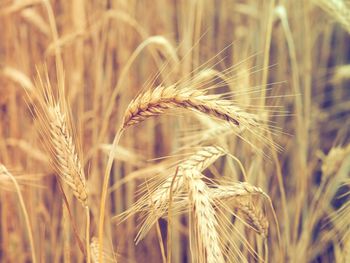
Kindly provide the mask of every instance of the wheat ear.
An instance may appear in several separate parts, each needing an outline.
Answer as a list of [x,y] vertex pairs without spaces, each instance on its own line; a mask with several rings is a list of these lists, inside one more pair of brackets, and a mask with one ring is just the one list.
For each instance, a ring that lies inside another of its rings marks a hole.
[[[169,176],[162,184],[157,187],[153,193],[150,193],[150,201],[148,198],[145,205],[143,198],[142,201],[137,207],[145,207],[146,205],[148,211],[151,211],[146,217],[142,226],[136,237],[136,243],[143,239],[148,232],[156,221],[166,213],[168,207],[170,195],[169,191],[172,184],[173,177]],[[177,166],[180,168],[174,182],[172,187],[173,195],[176,199],[176,195],[182,190],[184,185],[183,170],[186,169],[195,169],[199,171],[203,171],[216,161],[219,157],[224,155],[225,151],[221,147],[215,146],[207,146],[202,148],[192,155],[186,160],[182,162]]]
[[160,115],[169,109],[179,108],[183,108],[203,113],[217,119],[226,121],[236,126],[242,125],[257,125],[255,115],[247,113],[235,106],[228,100],[221,99],[220,95],[209,95],[202,91],[189,88],[179,88],[174,85],[166,87],[159,86],[152,90],[150,89],[136,97],[129,105],[124,115],[123,128],[125,128],[139,123],[152,116]]
[[63,115],[58,104],[53,107],[48,107],[48,113],[50,124],[50,141],[52,144],[51,150],[53,150],[53,163],[56,170],[59,176],[65,184],[69,186],[73,193],[76,198],[81,202],[83,206],[87,206],[87,196],[88,198],[86,187],[84,172],[82,168],[80,160],[77,154],[73,140],[68,131],[67,126],[65,119],[65,115]]
[[218,223],[213,205],[212,199],[210,198],[208,186],[201,180],[202,174],[196,170],[185,170],[185,174],[188,185],[189,192],[190,208],[194,215],[194,219],[195,237],[197,241],[199,252],[198,250],[198,255],[200,262],[215,263],[221,263],[225,262],[220,243],[220,239],[217,231]]
[[210,188],[210,193],[212,197],[216,200],[223,200],[241,196],[245,196],[250,195],[259,194],[269,199],[268,195],[260,188],[253,185],[247,182],[234,182],[236,183],[231,183],[227,185],[218,185],[214,184],[215,188]]
[[[220,185],[214,184],[209,186],[208,193],[213,201],[216,207],[220,207],[223,205],[223,201],[237,198],[246,197],[254,195],[261,195],[265,197],[269,200],[268,196],[262,189],[251,184],[247,182],[239,182],[235,183],[231,183],[227,185]],[[173,204],[174,208],[178,213],[182,213],[185,211],[188,201],[187,197],[181,197],[174,201]],[[162,212],[162,216],[166,216],[166,212]]]
[[265,215],[262,212],[252,201],[247,198],[241,198],[243,199],[238,199],[238,205],[237,207],[239,212],[244,216],[247,221],[248,224],[258,233],[263,237],[265,238],[267,237],[269,224],[267,219]]
[[[101,262],[98,260],[100,259],[99,254],[99,250],[98,239],[94,237],[91,239],[90,248],[91,258],[93,263],[97,263]],[[104,257],[102,254],[102,261],[104,261]]]
[[76,148],[75,141],[72,136],[73,133],[69,116],[69,110],[64,97],[63,87],[58,87],[59,92],[57,100],[55,96],[46,72],[45,84],[39,73],[36,93],[34,95],[38,102],[35,106],[35,113],[39,121],[39,130],[43,138],[43,141],[50,156],[50,161],[59,177],[72,191],[75,197],[81,202],[84,207],[87,206],[87,198],[88,196],[86,188],[85,175],[81,163],[80,157]]
[[317,5],[323,9],[331,15],[333,19],[334,19],[343,26],[345,30],[347,30],[350,34],[350,6],[348,1],[338,0],[313,0],[313,3]]
[[100,256],[99,251],[99,242],[97,237],[92,237],[91,240],[90,246],[91,260],[93,263],[106,262],[113,262],[115,263],[118,256],[118,254],[114,253],[111,251],[107,249],[104,249],[101,254]]
[[[178,174],[174,183],[173,190],[178,191],[183,185],[183,171],[187,169],[194,169],[198,171],[202,171],[204,170],[214,163],[217,159],[225,154],[225,150],[220,147],[216,146],[208,146],[202,148],[192,155],[186,160],[182,162],[178,165],[180,169],[179,170]],[[172,182],[173,177],[168,177],[162,185],[160,185],[154,193],[152,197],[157,207],[161,207],[164,201],[168,201],[169,197],[168,197],[170,186]]]
[[49,79],[47,70],[45,76],[45,84],[38,73],[38,88],[34,94],[37,103],[34,107],[36,115],[39,120],[39,130],[43,138],[44,145],[45,145],[49,154],[52,165],[60,179],[66,184],[85,209],[86,213],[86,259],[88,263],[90,262],[89,238],[90,218],[88,203],[88,196],[83,167],[73,136],[73,128],[71,124],[68,106],[65,99],[63,82],[59,81],[57,100],[55,97]]

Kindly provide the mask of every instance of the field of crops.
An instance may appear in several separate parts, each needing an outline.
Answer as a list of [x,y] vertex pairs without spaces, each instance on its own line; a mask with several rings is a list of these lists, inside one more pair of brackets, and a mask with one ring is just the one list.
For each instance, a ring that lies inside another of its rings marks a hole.
[[0,0],[0,262],[62,262],[209,263],[242,262],[301,263],[350,262],[350,2],[346,0],[180,0]]

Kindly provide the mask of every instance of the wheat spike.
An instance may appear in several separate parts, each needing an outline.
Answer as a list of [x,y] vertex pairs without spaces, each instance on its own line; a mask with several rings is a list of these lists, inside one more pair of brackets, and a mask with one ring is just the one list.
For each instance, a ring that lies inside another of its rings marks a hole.
[[82,167],[80,158],[73,138],[71,129],[68,109],[64,97],[61,95],[58,100],[54,98],[48,76],[47,77],[45,85],[39,75],[39,87],[37,95],[38,103],[35,109],[37,116],[39,120],[40,130],[45,145],[50,155],[50,160],[57,174],[62,181],[69,186],[75,196],[82,204],[85,208],[87,205],[87,200],[88,196],[86,186],[84,171]]
[[236,197],[249,195],[258,194],[262,195],[267,197],[268,196],[262,189],[251,184],[247,182],[238,182],[234,183],[231,183],[227,185],[215,185],[215,188],[211,188],[210,191],[211,196],[216,200],[221,200],[228,199]]
[[322,172],[325,177],[328,177],[335,174],[339,169],[346,156],[350,154],[350,144],[344,147],[333,147],[323,159],[322,162]]
[[152,90],[150,89],[136,97],[129,105],[124,115],[123,128],[125,128],[139,123],[152,116],[160,115],[169,109],[178,108],[183,108],[206,114],[217,119],[226,121],[236,126],[245,125],[257,125],[256,119],[255,115],[247,113],[235,106],[228,100],[221,99],[220,95],[207,95],[202,91],[189,88],[178,88],[174,85],[166,87],[159,86]]
[[[175,179],[173,188],[174,192],[178,190],[182,187],[183,183],[183,171],[187,169],[194,169],[198,171],[203,171],[216,161],[217,159],[225,154],[225,150],[220,147],[216,146],[208,146],[202,148],[192,155],[189,158],[178,165],[180,168],[177,175]],[[152,197],[155,203],[162,203],[166,200],[167,202],[170,187],[173,179],[171,176],[166,179],[166,181],[157,189]]]
[[345,30],[347,30],[350,34],[350,6],[348,1],[338,0],[313,0],[313,3],[317,5],[323,9],[331,15],[333,19],[334,19],[343,26]]
[[[227,185],[219,185],[215,184],[208,187],[208,193],[210,197],[213,201],[216,207],[220,208],[223,204],[222,201],[227,201],[233,199],[255,195],[261,195],[265,197],[270,198],[268,196],[261,188],[254,186],[247,182],[238,182],[236,183],[231,183]],[[181,196],[173,201],[173,208],[176,213],[185,213],[187,205],[189,201],[187,196]],[[165,217],[167,216],[166,210],[162,212],[162,216]]]
[[[91,258],[93,263],[99,263],[99,248],[98,239],[94,237],[93,237],[91,242],[90,244]],[[103,259],[104,261],[104,258]]]
[[96,237],[92,237],[91,240],[90,245],[91,259],[93,263],[106,262],[112,262],[116,263],[118,261],[116,261],[119,255],[115,253],[114,253],[108,249],[103,249],[102,253],[101,254],[101,258],[99,255],[99,245],[98,238]]
[[244,216],[247,221],[248,224],[258,233],[263,237],[267,237],[269,224],[267,219],[265,215],[256,207],[252,201],[247,198],[242,198],[237,200],[238,201],[238,205],[237,207],[239,212]]
[[[143,239],[153,225],[158,219],[164,215],[167,210],[170,196],[170,189],[173,180],[173,176],[169,176],[163,183],[156,188],[154,192],[150,194],[150,199],[147,199],[146,204],[147,210],[152,212],[147,215],[141,228],[136,238],[137,243]],[[176,194],[178,194],[183,188],[184,182],[183,173],[184,169],[195,169],[199,171],[203,171],[216,161],[219,157],[224,155],[225,151],[221,147],[215,146],[208,146],[202,148],[192,155],[186,160],[182,162],[178,165],[180,168],[176,177],[172,189],[174,198],[176,198]],[[146,205],[141,204],[141,208]]]
[[213,201],[210,197],[208,186],[201,180],[202,174],[196,170],[186,170],[185,172],[189,190],[189,198],[192,211],[194,214],[194,219],[195,237],[198,244],[199,251],[198,252],[198,257],[200,262],[215,263],[223,263],[225,260],[221,249],[219,236],[217,231],[218,223],[213,205]]
[[65,120],[65,116],[61,112],[59,105],[54,106],[56,107],[49,107],[49,114],[51,118],[50,127],[50,138],[52,142],[52,148],[54,152],[55,158],[53,159],[55,167],[60,177],[71,189],[73,193],[85,207],[87,203],[87,195],[85,179],[84,172],[74,146],[72,137],[69,134]]

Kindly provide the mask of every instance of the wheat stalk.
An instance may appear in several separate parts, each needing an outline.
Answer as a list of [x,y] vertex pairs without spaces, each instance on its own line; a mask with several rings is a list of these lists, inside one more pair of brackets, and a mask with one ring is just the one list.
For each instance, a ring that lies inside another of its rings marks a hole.
[[63,82],[59,82],[58,89],[58,100],[54,96],[47,72],[45,73],[45,84],[39,74],[38,77],[38,89],[33,95],[37,102],[34,106],[35,112],[39,121],[39,130],[43,138],[44,143],[50,156],[50,161],[58,176],[69,188],[85,209],[86,215],[86,260],[90,263],[90,252],[89,248],[90,214],[88,204],[88,196],[84,171],[79,153],[76,146],[76,142],[73,137],[73,130],[70,119],[70,112],[64,96],[64,91]]
[[20,189],[19,185],[16,179],[7,169],[4,165],[0,164],[0,178],[4,175],[10,179],[14,185],[19,199],[20,204],[23,214],[28,234],[29,241],[31,252],[31,258],[33,263],[37,263],[36,256],[35,247],[33,235],[28,213],[25,205],[23,196]]

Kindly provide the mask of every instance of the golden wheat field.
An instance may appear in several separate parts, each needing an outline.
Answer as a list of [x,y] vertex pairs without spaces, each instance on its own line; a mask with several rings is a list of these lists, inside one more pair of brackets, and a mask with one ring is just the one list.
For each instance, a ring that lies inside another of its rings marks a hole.
[[90,0],[0,0],[0,262],[50,262],[221,263],[230,262],[299,263],[350,262],[350,1],[343,0]]

